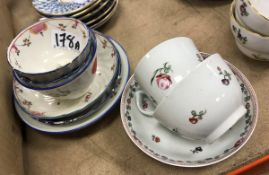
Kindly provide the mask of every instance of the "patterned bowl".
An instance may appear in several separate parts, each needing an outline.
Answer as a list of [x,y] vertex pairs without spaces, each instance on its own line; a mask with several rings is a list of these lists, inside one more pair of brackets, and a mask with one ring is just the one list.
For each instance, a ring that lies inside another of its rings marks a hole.
[[230,26],[234,37],[236,41],[237,42],[241,43],[244,47],[257,52],[265,54],[269,54],[269,47],[268,49],[269,42],[269,37],[264,36],[254,32],[240,24],[240,22],[236,19],[235,14],[235,3],[233,2],[231,6],[230,15],[231,20],[230,21]]
[[94,57],[96,48],[96,41],[93,32],[86,27],[81,21],[71,18],[54,18],[50,19],[44,19],[26,28],[15,37],[8,48],[7,53],[8,62],[17,74],[17,76],[29,80],[29,81],[46,83],[54,81],[71,72],[82,64],[88,57],[92,61]]
[[268,0],[236,0],[235,3],[235,10],[237,14],[238,12],[238,20],[240,20],[250,29],[263,35],[269,36],[269,5]]

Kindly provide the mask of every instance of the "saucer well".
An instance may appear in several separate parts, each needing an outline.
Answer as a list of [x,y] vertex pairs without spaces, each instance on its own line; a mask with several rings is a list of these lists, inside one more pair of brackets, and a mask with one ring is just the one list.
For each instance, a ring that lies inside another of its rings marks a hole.
[[111,42],[99,33],[95,31],[95,35],[97,40],[97,69],[96,74],[93,81],[90,85],[88,90],[85,95],[77,99],[71,100],[62,100],[49,96],[45,95],[40,91],[33,90],[25,87],[20,84],[15,80],[14,81],[13,89],[15,98],[26,113],[30,114],[33,117],[41,119],[49,119],[62,118],[84,110],[87,108],[89,108],[92,103],[98,100],[107,89],[117,76],[118,58],[116,57],[114,48],[112,42]]
[[121,80],[118,85],[116,93],[110,98],[106,100],[106,101],[100,109],[95,113],[85,117],[84,119],[80,121],[75,123],[71,123],[67,125],[50,125],[40,122],[37,120],[33,118],[19,107],[17,103],[14,103],[16,111],[17,111],[18,115],[26,124],[32,128],[43,132],[50,133],[65,133],[75,131],[84,128],[93,124],[99,120],[107,114],[117,103],[121,96],[125,86],[129,77],[130,68],[129,66],[128,57],[126,53],[119,43],[118,43],[114,40],[110,38],[109,40],[113,43],[120,55],[121,67]]
[[[217,163],[231,156],[241,149],[247,142],[252,134],[256,125],[258,116],[258,107],[256,95],[251,85],[244,75],[235,67],[231,64],[227,62],[228,64],[235,74],[241,86],[244,103],[247,109],[246,115],[239,120],[235,125],[220,138],[211,144],[207,144],[204,142],[196,140],[188,140],[173,132],[172,132],[165,128],[153,117],[146,116],[139,112],[135,103],[134,92],[139,90],[140,86],[132,76],[128,82],[123,94],[120,107],[121,117],[125,131],[135,145],[149,156],[157,160],[166,164],[183,167],[199,167],[206,166]],[[145,108],[148,107],[147,102],[145,102]]]

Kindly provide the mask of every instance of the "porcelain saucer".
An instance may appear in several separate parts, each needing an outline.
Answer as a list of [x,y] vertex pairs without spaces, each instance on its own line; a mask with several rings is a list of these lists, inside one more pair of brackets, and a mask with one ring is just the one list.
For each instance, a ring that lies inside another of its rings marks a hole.
[[103,105],[96,113],[92,114],[89,116],[85,116],[84,120],[80,120],[79,122],[75,123],[71,123],[68,125],[50,125],[37,121],[39,120],[33,119],[29,114],[25,113],[15,102],[15,108],[19,116],[26,124],[32,128],[43,132],[59,134],[62,133],[66,133],[75,131],[84,128],[93,124],[98,121],[103,117],[111,110],[113,109],[119,100],[121,96],[129,77],[130,69],[129,64],[128,57],[124,49],[114,40],[110,38],[120,55],[121,67],[121,80],[118,85],[116,93],[110,98],[106,100],[106,101]]
[[117,75],[118,62],[112,42],[111,42],[99,33],[95,32],[96,37],[97,41],[97,69],[96,74],[93,81],[90,85],[88,90],[85,95],[77,99],[71,100],[62,100],[42,94],[42,92],[30,89],[23,86],[14,79],[14,85],[13,87],[14,95],[19,104],[24,110],[25,112],[29,114],[33,117],[41,119],[50,119],[63,118],[67,116],[73,115],[74,113],[78,113],[88,108],[104,94],[113,82]]
[[[134,96],[134,92],[140,88],[133,76],[129,80],[123,94],[121,101],[121,117],[125,131],[135,145],[149,156],[163,163],[176,166],[187,167],[201,167],[217,163],[231,156],[241,149],[247,142],[252,134],[256,125],[258,116],[258,107],[256,95],[251,85],[244,75],[235,67],[229,63],[228,64],[237,77],[240,83],[245,105],[247,109],[246,115],[239,120],[237,124],[228,131],[220,138],[212,144],[206,144],[205,142],[185,139],[179,135],[172,132],[165,128],[153,117],[144,116],[137,108]],[[147,100],[144,105],[145,108],[149,107]]]
[[107,22],[115,13],[117,9],[119,1],[120,0],[112,0],[114,1],[110,6],[109,8],[104,11],[103,8],[101,12],[99,12],[100,16],[99,14],[95,19],[88,20],[87,23],[85,19],[85,21],[87,26],[91,27],[91,28],[95,29],[101,26]]
[[44,0],[32,0],[32,4],[36,10],[40,13],[44,15],[51,16],[63,16],[73,14],[77,12],[81,11],[95,3],[96,0]]

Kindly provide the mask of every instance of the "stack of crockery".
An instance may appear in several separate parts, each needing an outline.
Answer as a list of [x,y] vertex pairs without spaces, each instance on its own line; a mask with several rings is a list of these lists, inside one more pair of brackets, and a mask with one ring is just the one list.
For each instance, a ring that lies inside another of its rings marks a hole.
[[118,4],[118,0],[45,0],[47,1],[41,0],[32,0],[32,3],[35,9],[42,15],[46,17],[61,17],[63,16],[75,18],[80,20],[84,22],[89,27],[94,28],[98,28],[110,19],[116,11]]
[[134,74],[127,84],[121,100],[121,116],[125,130],[130,138],[140,149],[153,158],[165,163],[177,166],[190,167],[196,167],[210,165],[221,161],[229,157],[240,149],[249,139],[257,123],[257,100],[254,91],[249,82],[241,72],[231,64],[227,62],[218,54],[209,55],[200,53],[190,38],[179,37],[168,40],[158,45],[149,51],[141,60],[137,66]]
[[268,48],[269,42],[269,5],[268,0],[236,0],[232,3],[230,12],[231,14],[231,28],[237,45],[240,51],[247,56],[256,60],[269,61],[269,46]]
[[127,56],[121,46],[114,40],[95,31],[88,29],[86,25],[80,21],[72,18],[54,18],[42,20],[28,27],[18,34],[11,43],[7,51],[8,61],[12,68],[14,77],[13,88],[15,107],[19,115],[23,121],[32,127],[38,130],[57,133],[69,131],[82,128],[93,123],[102,117],[108,111],[112,108],[119,98],[122,92],[129,75],[129,66]]

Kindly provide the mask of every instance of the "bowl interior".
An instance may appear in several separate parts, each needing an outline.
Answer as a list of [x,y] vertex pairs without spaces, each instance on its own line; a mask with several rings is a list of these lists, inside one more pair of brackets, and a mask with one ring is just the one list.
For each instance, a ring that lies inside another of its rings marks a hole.
[[87,27],[80,21],[75,19],[69,18],[54,18],[50,19],[42,20],[23,30],[11,43],[8,49],[8,60],[13,68],[25,73],[40,73],[52,71],[56,69],[64,66],[68,64],[78,57],[81,53],[86,47],[88,43],[89,39],[89,33]]
[[255,10],[257,12],[268,19],[269,19],[269,5],[268,0],[248,0],[251,5]]

